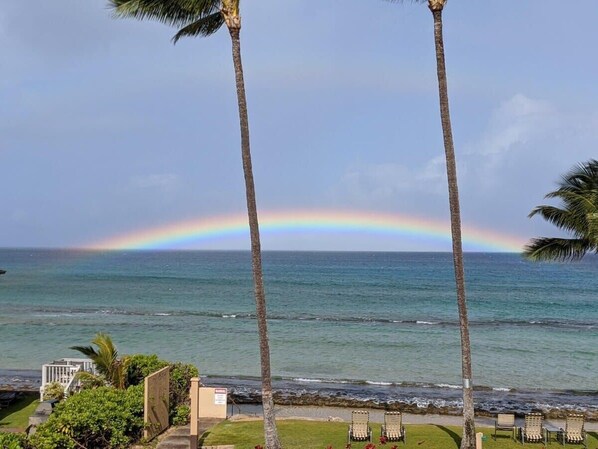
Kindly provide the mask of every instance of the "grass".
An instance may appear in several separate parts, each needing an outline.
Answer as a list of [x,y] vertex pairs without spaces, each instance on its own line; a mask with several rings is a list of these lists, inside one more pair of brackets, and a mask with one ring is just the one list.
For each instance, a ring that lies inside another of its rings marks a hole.
[[[282,420],[276,423],[284,449],[325,449],[330,446],[334,449],[344,449],[346,444],[347,430],[348,425],[343,423],[297,420]],[[377,449],[389,449],[396,444],[399,449],[459,449],[461,427],[447,427],[436,425],[406,425],[407,442],[389,443],[382,445],[377,443],[380,433],[380,424],[372,424],[373,441]],[[226,421],[207,431],[200,443],[205,446],[216,445],[235,445],[235,449],[254,449],[257,444],[264,445],[263,428],[263,421],[231,422]],[[496,442],[491,438],[492,428],[477,428],[477,432],[483,432],[485,437],[483,444],[484,449],[519,449],[523,447],[541,449],[544,445],[530,443],[523,446],[518,442],[512,441],[505,432],[500,433]],[[590,432],[588,436],[588,449],[598,449],[598,433]],[[352,449],[363,449],[367,443],[357,442],[352,442]],[[554,448],[562,447],[557,442],[553,441]],[[580,445],[568,445],[568,447],[583,447]]]
[[35,393],[25,393],[25,394],[8,407],[0,410],[0,431],[25,431],[28,425],[29,416],[33,414],[39,402],[39,394]]

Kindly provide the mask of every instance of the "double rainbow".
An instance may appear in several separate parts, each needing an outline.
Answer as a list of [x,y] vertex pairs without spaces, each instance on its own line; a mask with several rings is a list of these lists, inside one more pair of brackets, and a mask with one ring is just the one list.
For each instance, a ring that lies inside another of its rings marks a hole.
[[[360,211],[346,211],[314,210],[299,211],[260,212],[260,232],[265,235],[273,233],[298,233],[302,232],[331,233],[359,233],[394,236],[410,237],[442,242],[450,241],[450,225],[445,222],[405,215]],[[243,214],[201,217],[200,218],[176,222],[158,227],[138,230],[109,238],[84,246],[91,249],[158,249],[196,247],[199,242],[235,236],[248,235],[247,215]],[[520,252],[524,242],[522,238],[472,226],[463,226],[463,240],[465,249],[481,251]]]

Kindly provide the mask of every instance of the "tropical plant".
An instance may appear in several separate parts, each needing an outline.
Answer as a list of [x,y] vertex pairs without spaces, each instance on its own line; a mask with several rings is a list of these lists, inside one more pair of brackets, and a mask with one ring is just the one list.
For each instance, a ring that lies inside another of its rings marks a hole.
[[475,449],[475,432],[471,352],[466,297],[461,228],[461,219],[456,162],[449,107],[448,87],[445,60],[444,47],[442,12],[448,0],[413,0],[418,3],[426,2],[433,16],[434,24],[434,35],[436,55],[441,123],[442,127],[446,162],[451,226],[452,247],[460,328],[463,388],[463,436],[461,442],[461,449]]
[[74,346],[69,348],[80,352],[91,359],[94,363],[99,375],[99,377],[87,372],[78,373],[77,377],[84,385],[93,386],[98,386],[98,384],[107,383],[119,389],[124,389],[127,358],[119,359],[118,352],[109,335],[104,333],[98,333],[91,342],[97,346],[97,349],[92,346]]
[[143,419],[143,386],[137,386],[122,390],[109,387],[102,387],[91,390],[86,390],[71,396],[61,404],[57,405],[47,421],[39,426],[31,439],[32,446],[36,449],[124,449],[140,439],[144,424]]
[[241,137],[241,150],[246,192],[246,198],[250,236],[257,323],[259,337],[265,441],[267,449],[279,449],[281,446],[276,427],[271,380],[270,353],[267,326],[266,300],[263,279],[261,248],[256,198],[251,158],[248,115],[240,43],[241,20],[239,4],[239,0],[108,0],[118,17],[156,20],[179,28],[173,39],[175,43],[182,37],[210,36],[226,24],[231,38],[232,46],[232,56],[235,74]]
[[178,362],[172,363],[159,359],[156,354],[149,355],[138,354],[127,357],[126,372],[127,386],[140,385],[144,383],[144,378],[164,367],[170,366],[169,387],[169,402],[170,408],[169,413],[171,422],[176,425],[176,422],[181,422],[181,417],[185,415],[190,402],[189,393],[191,385],[191,378],[200,376],[197,369],[194,365]]
[[582,259],[588,252],[598,254],[598,160],[593,159],[577,166],[563,176],[558,189],[547,194],[544,198],[555,198],[561,200],[563,207],[558,207],[547,205],[538,206],[531,211],[529,218],[539,215],[556,226],[572,234],[573,238],[542,237],[532,239],[529,244],[525,246],[523,254],[526,258],[535,261],[574,261]]
[[44,387],[43,392],[43,400],[46,401],[51,400],[55,400],[62,401],[65,397],[65,387],[61,383],[57,382],[51,382]]
[[0,431],[0,449],[26,449],[29,447],[26,436],[24,434],[14,433],[6,433]]

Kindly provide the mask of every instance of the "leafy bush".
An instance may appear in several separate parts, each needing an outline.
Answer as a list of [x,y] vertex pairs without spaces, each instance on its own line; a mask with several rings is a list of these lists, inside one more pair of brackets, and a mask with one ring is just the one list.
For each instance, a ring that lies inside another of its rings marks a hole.
[[168,361],[160,360],[156,354],[149,355],[138,354],[127,357],[126,373],[125,376],[127,381],[127,385],[138,385],[143,384],[145,377],[169,365]]
[[64,399],[65,395],[65,389],[63,385],[58,382],[52,382],[45,386],[43,396],[43,400],[51,400],[55,399],[60,401]]
[[199,371],[194,365],[177,362],[172,364],[166,361],[159,359],[157,355],[148,355],[139,354],[127,357],[127,368],[126,377],[129,385],[142,385],[145,377],[160,369],[170,365],[170,388],[169,401],[170,405],[169,414],[171,423],[173,423],[179,412],[176,410],[183,405],[189,405],[189,394],[191,383],[191,378],[199,376]]
[[171,408],[171,418],[177,406],[184,405],[189,405],[189,395],[191,384],[191,378],[199,376],[199,371],[194,365],[177,362],[171,365],[170,374],[170,401],[172,405]]
[[88,449],[123,449],[127,447],[133,442],[139,440],[143,426],[143,386],[138,386],[122,390],[106,387],[83,391],[70,397],[65,401],[57,406],[47,422],[39,426],[36,432],[31,438],[31,443],[34,449],[74,449],[84,447]]
[[190,407],[187,405],[180,405],[175,409],[174,414],[172,418],[172,425],[181,426],[189,424],[190,420]]
[[8,433],[0,432],[0,449],[27,449],[27,444],[25,435],[23,434]]

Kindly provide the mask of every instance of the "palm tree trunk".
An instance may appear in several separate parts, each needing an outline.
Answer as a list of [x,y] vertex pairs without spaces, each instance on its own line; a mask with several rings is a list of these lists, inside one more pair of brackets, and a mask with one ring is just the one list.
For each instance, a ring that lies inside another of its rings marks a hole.
[[434,27],[440,107],[446,159],[450,210],[453,256],[460,326],[463,387],[463,437],[461,443],[461,449],[475,449],[474,405],[473,400],[471,354],[465,289],[460,210],[457,178],[456,163],[450,118],[442,26],[442,12],[443,2],[430,2],[430,6],[434,19]]
[[266,315],[266,304],[262,270],[261,249],[256,199],[251,160],[248,117],[240,44],[240,36],[241,20],[239,16],[230,18],[227,22],[232,42],[232,50],[235,73],[241,133],[242,160],[246,187],[246,196],[250,233],[252,262],[260,352],[262,387],[262,395],[266,449],[281,449],[281,445],[278,437],[275,419],[271,380],[270,357]]

